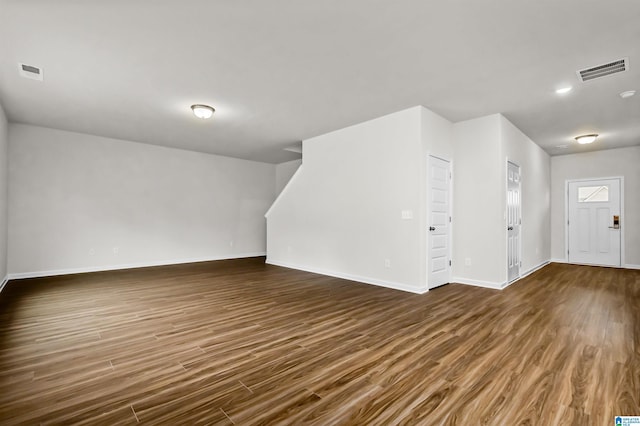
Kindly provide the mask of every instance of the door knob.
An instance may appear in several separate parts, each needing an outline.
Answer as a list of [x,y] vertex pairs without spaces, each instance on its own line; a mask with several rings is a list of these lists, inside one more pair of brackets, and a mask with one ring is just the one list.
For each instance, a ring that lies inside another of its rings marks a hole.
[[513,230],[514,228],[511,226],[510,226],[506,229],[509,231]]
[[429,229],[429,231],[434,231],[436,228],[432,226],[430,226]]

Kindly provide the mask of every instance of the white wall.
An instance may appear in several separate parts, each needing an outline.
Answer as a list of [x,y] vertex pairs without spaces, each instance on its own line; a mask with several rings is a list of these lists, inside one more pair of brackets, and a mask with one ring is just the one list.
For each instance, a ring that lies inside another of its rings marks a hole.
[[[522,275],[549,261],[550,173],[550,157],[504,117],[499,114],[454,124],[422,107],[417,107],[308,140],[303,142],[304,162],[299,172],[268,213],[267,262],[421,293],[427,289],[427,249],[429,236],[427,230],[427,159],[430,154],[453,162],[453,268],[452,281],[501,288],[507,284],[506,249],[506,183],[507,159],[519,164],[525,180],[522,187]],[[413,220],[401,220],[401,210],[413,210]],[[391,267],[385,268],[385,259],[390,259]]]
[[454,151],[452,142],[453,132],[453,127],[452,123],[442,117],[423,107],[420,107],[421,115],[421,134],[423,146],[427,155],[432,155],[449,161],[453,160]]
[[[551,185],[550,156],[503,116],[500,116],[501,126],[501,138],[503,145],[503,154],[505,158],[503,162],[503,186],[506,192],[507,160],[519,165],[521,173],[521,212],[522,217],[521,236],[521,242],[522,265],[520,271],[523,275],[544,264],[550,260],[550,190]],[[506,196],[502,197],[503,212],[506,212]],[[506,245],[505,247],[505,264],[506,262]],[[506,228],[506,218],[503,226]]]
[[64,271],[101,270],[126,266],[159,264],[256,255],[265,253],[265,231],[264,214],[274,199],[275,165],[266,164],[19,124],[9,124],[9,272],[16,276],[49,274]]
[[5,113],[0,103],[0,290],[7,274],[8,228],[8,137],[8,122]]
[[[421,280],[426,259],[422,258],[421,221],[418,216],[422,205],[421,190],[425,186],[421,158],[425,152],[421,137],[422,107],[416,107],[303,141],[304,162],[295,179],[272,207],[267,217],[267,262],[417,292],[426,290],[426,283]],[[414,210],[414,220],[401,220],[401,210]],[[385,259],[390,259],[390,268],[385,267]]]
[[503,212],[505,193],[505,184],[503,177],[501,146],[501,116],[496,114],[486,117],[455,123],[453,127],[454,154],[453,183],[454,188],[453,211],[453,275],[456,282],[474,283],[494,287],[501,287],[506,279],[506,229],[504,225]]
[[640,267],[640,146],[635,147],[598,151],[594,152],[561,156],[555,156],[551,158],[551,207],[552,211],[551,230],[551,256],[554,261],[566,261],[565,231],[565,185],[567,180],[624,176],[624,213],[622,227],[625,239],[625,257],[622,262],[629,267]]
[[276,165],[275,170],[275,190],[276,196],[280,194],[302,163],[302,159],[298,159]]
[[454,124],[454,217],[453,222],[454,248],[453,265],[454,281],[503,288],[507,283],[506,181],[508,160],[519,165],[522,176],[522,225],[521,229],[522,257],[521,276],[550,261],[550,242],[548,230],[550,225],[550,157],[500,113]]

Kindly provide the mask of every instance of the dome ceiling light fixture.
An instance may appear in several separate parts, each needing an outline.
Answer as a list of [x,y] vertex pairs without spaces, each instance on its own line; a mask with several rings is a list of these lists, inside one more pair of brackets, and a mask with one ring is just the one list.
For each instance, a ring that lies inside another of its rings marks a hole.
[[195,104],[191,106],[192,111],[195,116],[201,119],[207,119],[211,117],[215,111],[216,110],[212,107],[207,105],[201,104]]
[[589,144],[595,141],[598,136],[598,134],[586,134],[588,135],[583,135],[575,137],[575,140],[580,144]]

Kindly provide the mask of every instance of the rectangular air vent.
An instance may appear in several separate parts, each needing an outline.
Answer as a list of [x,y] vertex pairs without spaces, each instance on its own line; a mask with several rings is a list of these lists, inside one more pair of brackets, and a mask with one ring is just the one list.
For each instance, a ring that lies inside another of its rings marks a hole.
[[43,71],[41,67],[39,67],[22,63],[18,63],[19,71],[19,75],[23,77],[39,81],[43,81]]
[[577,71],[578,78],[583,82],[591,80],[613,74],[626,71],[629,67],[628,58],[624,58],[605,64],[596,66],[586,69]]

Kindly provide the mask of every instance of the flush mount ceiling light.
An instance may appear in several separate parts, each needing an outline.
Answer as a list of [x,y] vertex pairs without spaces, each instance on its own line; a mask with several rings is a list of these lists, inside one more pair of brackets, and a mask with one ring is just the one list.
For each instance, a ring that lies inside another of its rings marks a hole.
[[207,119],[211,117],[215,111],[216,110],[212,107],[207,105],[199,104],[195,104],[191,106],[192,111],[195,116],[201,119]]
[[586,135],[582,135],[574,138],[580,144],[589,144],[595,141],[598,136],[598,134],[590,134]]
[[571,85],[557,89],[556,92],[558,94],[565,94],[571,91],[572,89]]
[[636,92],[635,90],[627,90],[629,91],[625,91],[621,93],[620,94],[621,98],[625,99],[633,96],[637,93]]

